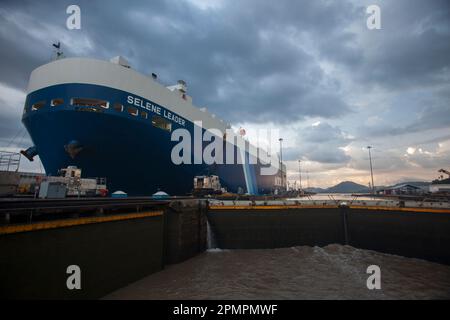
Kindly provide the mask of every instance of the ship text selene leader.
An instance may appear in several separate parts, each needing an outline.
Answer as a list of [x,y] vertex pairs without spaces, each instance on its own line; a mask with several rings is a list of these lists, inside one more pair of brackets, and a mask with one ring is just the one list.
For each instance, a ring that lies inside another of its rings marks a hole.
[[[198,175],[218,175],[222,186],[231,192],[243,191],[250,194],[268,194],[281,187],[281,171],[277,169],[274,175],[261,175],[261,163],[252,164],[248,161],[219,164],[174,164],[171,160],[171,151],[178,142],[171,140],[171,133],[181,127],[193,133],[197,122],[202,122],[201,130],[216,129],[224,132],[231,127],[205,110],[195,107],[186,92],[186,85],[182,80],[175,86],[165,87],[153,77],[148,77],[133,70],[123,58],[117,57],[109,61],[81,58],[71,58],[59,59],[39,67],[31,73],[22,120],[33,141],[32,156],[38,153],[48,175],[56,175],[61,168],[72,166],[82,168],[84,177],[106,177],[110,191],[122,190],[131,195],[149,195],[160,189],[172,195],[183,195],[192,191],[193,178]],[[235,156],[249,157],[249,152],[233,144]]]

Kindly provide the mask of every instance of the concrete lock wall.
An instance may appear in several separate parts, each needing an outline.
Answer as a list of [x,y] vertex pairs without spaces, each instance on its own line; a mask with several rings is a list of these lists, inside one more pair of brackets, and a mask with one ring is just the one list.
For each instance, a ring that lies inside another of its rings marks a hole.
[[[97,223],[27,232],[20,232],[0,235],[0,297],[11,299],[19,298],[34,299],[56,298],[61,299],[84,299],[99,298],[112,291],[144,277],[163,268],[163,215],[156,216],[116,221]],[[65,272],[69,265],[78,265],[81,269],[81,290],[69,290],[66,285],[66,280],[70,275]]]
[[426,212],[409,211],[400,209],[394,210],[346,208],[309,208],[266,210],[262,209],[229,209],[223,208],[217,209],[213,207],[208,214],[209,221],[219,248],[228,249],[252,249],[288,247],[305,245],[310,246],[323,246],[334,243],[341,244],[347,244],[358,248],[367,249],[410,257],[420,258],[450,265],[450,212],[446,213],[434,211]]
[[351,209],[348,214],[349,236],[349,244],[355,247],[415,258],[419,258],[450,265],[450,212],[419,212],[403,210],[379,210]]
[[182,201],[172,201],[165,212],[164,248],[164,264],[169,264],[178,263],[194,256],[206,249],[207,221],[206,215],[208,207],[206,201],[192,200],[186,200]]
[[[312,246],[323,246],[334,243],[351,245],[355,247],[450,264],[450,211],[443,210],[329,207],[273,208],[208,208],[207,201],[184,200],[171,202],[164,211],[62,220],[42,222],[42,231],[38,224],[0,226],[0,298],[58,298],[62,299],[99,298],[114,290],[125,286],[163,268],[165,264],[177,263],[192,257],[206,249],[207,241],[207,215],[217,247],[225,249],[247,249],[288,247],[305,245]],[[78,265],[81,269],[81,290],[67,290],[66,281],[70,275],[65,272],[69,265]],[[60,226],[72,221],[73,225]],[[3,232],[9,228],[11,232]]]
[[255,249],[288,247],[301,245],[318,246],[326,245],[332,243],[343,243],[344,239],[343,227],[341,221],[338,208],[326,210],[320,209],[308,209],[294,210],[290,209],[264,210],[228,210],[224,209],[218,210],[210,210],[208,214],[208,218],[218,246],[219,248],[228,249]]

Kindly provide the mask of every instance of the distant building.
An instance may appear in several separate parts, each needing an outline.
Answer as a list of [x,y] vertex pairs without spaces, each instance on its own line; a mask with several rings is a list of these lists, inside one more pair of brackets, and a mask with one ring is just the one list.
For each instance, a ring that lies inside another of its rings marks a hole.
[[429,186],[429,190],[431,193],[446,192],[450,192],[450,183],[448,184],[433,184]]
[[410,184],[402,184],[382,189],[377,191],[378,194],[391,195],[414,195],[423,193],[425,191],[421,188]]

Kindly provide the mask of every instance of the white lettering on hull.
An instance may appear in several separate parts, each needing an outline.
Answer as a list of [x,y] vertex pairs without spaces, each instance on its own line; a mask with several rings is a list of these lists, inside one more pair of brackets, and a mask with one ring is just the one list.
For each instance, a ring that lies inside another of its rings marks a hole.
[[171,121],[181,125],[185,126],[186,123],[184,119],[176,115],[171,112],[166,110],[162,110],[162,108],[148,101],[144,101],[143,99],[136,97],[130,96],[130,94],[127,98],[127,103],[131,105],[145,109],[148,111],[163,117]]

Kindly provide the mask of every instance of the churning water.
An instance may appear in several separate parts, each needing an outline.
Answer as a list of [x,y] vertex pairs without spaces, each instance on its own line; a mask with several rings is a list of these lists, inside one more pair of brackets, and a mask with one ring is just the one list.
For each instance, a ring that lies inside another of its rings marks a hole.
[[[168,266],[162,271],[149,276],[109,295],[106,299],[450,299],[450,266],[442,265],[422,260],[391,255],[339,245],[329,245],[323,248],[305,246],[280,249],[246,250],[228,250],[212,249],[180,264]],[[378,265],[381,270],[381,290],[368,290],[366,283],[369,276],[366,272],[369,265]]]

